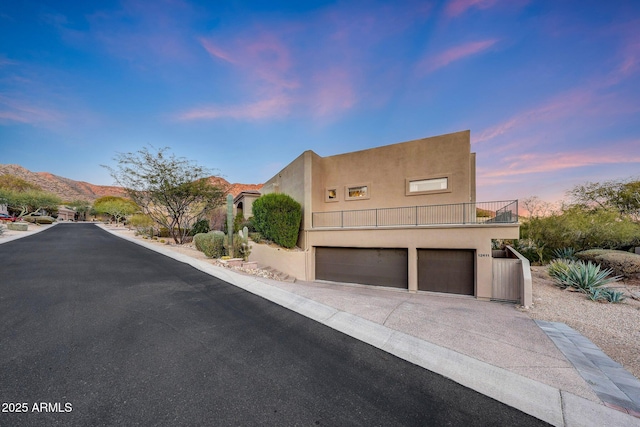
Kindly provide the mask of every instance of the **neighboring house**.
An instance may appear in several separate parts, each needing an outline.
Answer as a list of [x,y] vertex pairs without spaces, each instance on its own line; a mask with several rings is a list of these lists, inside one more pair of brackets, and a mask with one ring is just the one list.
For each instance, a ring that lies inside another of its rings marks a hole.
[[234,217],[237,213],[242,213],[244,218],[247,219],[253,216],[252,209],[252,205],[255,200],[261,196],[260,191],[255,190],[241,191],[233,200],[235,211]]
[[[476,169],[475,154],[470,151],[470,131],[454,133],[322,158],[312,151],[306,151],[263,185],[262,194],[277,192],[288,194],[303,206],[303,217],[298,244],[304,253],[297,270],[301,280],[323,280],[400,288],[412,291],[430,291],[473,296],[479,299],[523,299],[521,291],[514,297],[504,297],[504,290],[497,289],[493,279],[492,239],[512,239],[520,237],[516,201],[476,203]],[[245,196],[242,208],[245,213],[249,205]],[[522,284],[513,283],[506,286],[522,288]]]
[[62,205],[58,206],[57,220],[72,221],[75,219],[76,212],[75,210]]

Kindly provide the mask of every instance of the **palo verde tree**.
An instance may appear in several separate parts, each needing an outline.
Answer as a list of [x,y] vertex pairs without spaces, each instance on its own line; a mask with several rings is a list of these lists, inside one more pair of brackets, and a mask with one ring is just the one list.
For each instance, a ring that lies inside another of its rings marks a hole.
[[55,194],[44,191],[38,187],[16,176],[5,174],[0,177],[0,204],[6,204],[9,210],[21,217],[43,210],[51,212],[57,212],[58,207],[61,203],[61,199]]
[[109,215],[116,220],[116,224],[120,224],[120,220],[139,211],[140,209],[133,201],[125,198],[114,196],[105,196],[96,200],[93,205],[93,209],[96,213]]
[[190,161],[167,153],[168,147],[152,152],[146,147],[134,153],[120,153],[113,159],[118,162],[115,168],[105,166],[110,172],[117,184],[125,188],[129,197],[159,226],[166,228],[176,243],[181,244],[195,223],[213,209],[223,204],[226,190],[210,184],[208,170]]

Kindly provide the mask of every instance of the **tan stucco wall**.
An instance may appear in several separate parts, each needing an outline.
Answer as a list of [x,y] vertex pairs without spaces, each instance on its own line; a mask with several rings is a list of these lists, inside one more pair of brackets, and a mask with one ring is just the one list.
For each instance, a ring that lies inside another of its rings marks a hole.
[[338,229],[324,230],[314,230],[305,232],[307,237],[306,262],[307,280],[311,281],[315,280],[315,247],[342,247],[407,248],[409,257],[408,275],[409,279],[409,291],[418,291],[417,274],[417,249],[472,249],[476,251],[476,297],[480,299],[490,299],[492,290],[492,274],[491,239],[510,239],[517,238],[519,233],[519,227],[516,223],[508,225],[482,226],[455,226],[396,228]]
[[[327,157],[319,158],[320,172],[313,174],[313,212],[348,210],[457,203],[475,202],[475,154],[470,152],[470,131],[463,131],[455,133],[400,143],[349,153]],[[406,195],[405,188],[407,179],[434,178],[448,176],[450,192],[418,195]],[[345,200],[345,188],[357,185],[369,185],[370,198],[361,200]],[[337,188],[337,201],[325,202],[325,194],[328,188]]]
[[307,274],[305,270],[305,253],[301,251],[289,250],[283,248],[271,247],[265,244],[258,244],[251,241],[251,252],[249,257],[249,261],[254,261],[258,263],[260,267],[268,266],[272,268],[301,280],[305,280]]

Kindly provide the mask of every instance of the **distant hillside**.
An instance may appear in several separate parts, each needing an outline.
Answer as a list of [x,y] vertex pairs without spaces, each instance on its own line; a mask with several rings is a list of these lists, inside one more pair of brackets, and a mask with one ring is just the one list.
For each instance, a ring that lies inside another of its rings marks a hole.
[[[77,181],[62,177],[46,172],[32,172],[18,165],[6,165],[0,164],[0,175],[8,174],[16,176],[49,192],[56,194],[65,201],[69,202],[75,200],[84,200],[92,202],[98,198],[105,196],[124,196],[125,192],[122,187],[112,186],[95,185],[82,181]],[[215,184],[227,189],[234,197],[242,191],[254,191],[258,190],[263,186],[260,184],[243,184],[237,183],[231,184],[222,178],[216,177],[211,177],[210,181]]]

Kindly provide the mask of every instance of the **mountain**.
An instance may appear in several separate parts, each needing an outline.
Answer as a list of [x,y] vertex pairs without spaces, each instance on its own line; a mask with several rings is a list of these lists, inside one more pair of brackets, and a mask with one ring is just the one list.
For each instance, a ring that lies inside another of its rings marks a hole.
[[[82,181],[77,181],[62,177],[46,172],[32,172],[18,165],[8,165],[0,164],[0,175],[8,174],[16,176],[32,184],[39,186],[44,190],[55,194],[67,202],[75,200],[85,200],[91,202],[98,198],[105,196],[124,196],[125,192],[122,187],[97,185]],[[236,183],[232,184],[220,177],[210,177],[209,179],[212,183],[229,189],[229,191],[234,197],[242,191],[257,191],[263,186],[260,184],[244,184]]]

